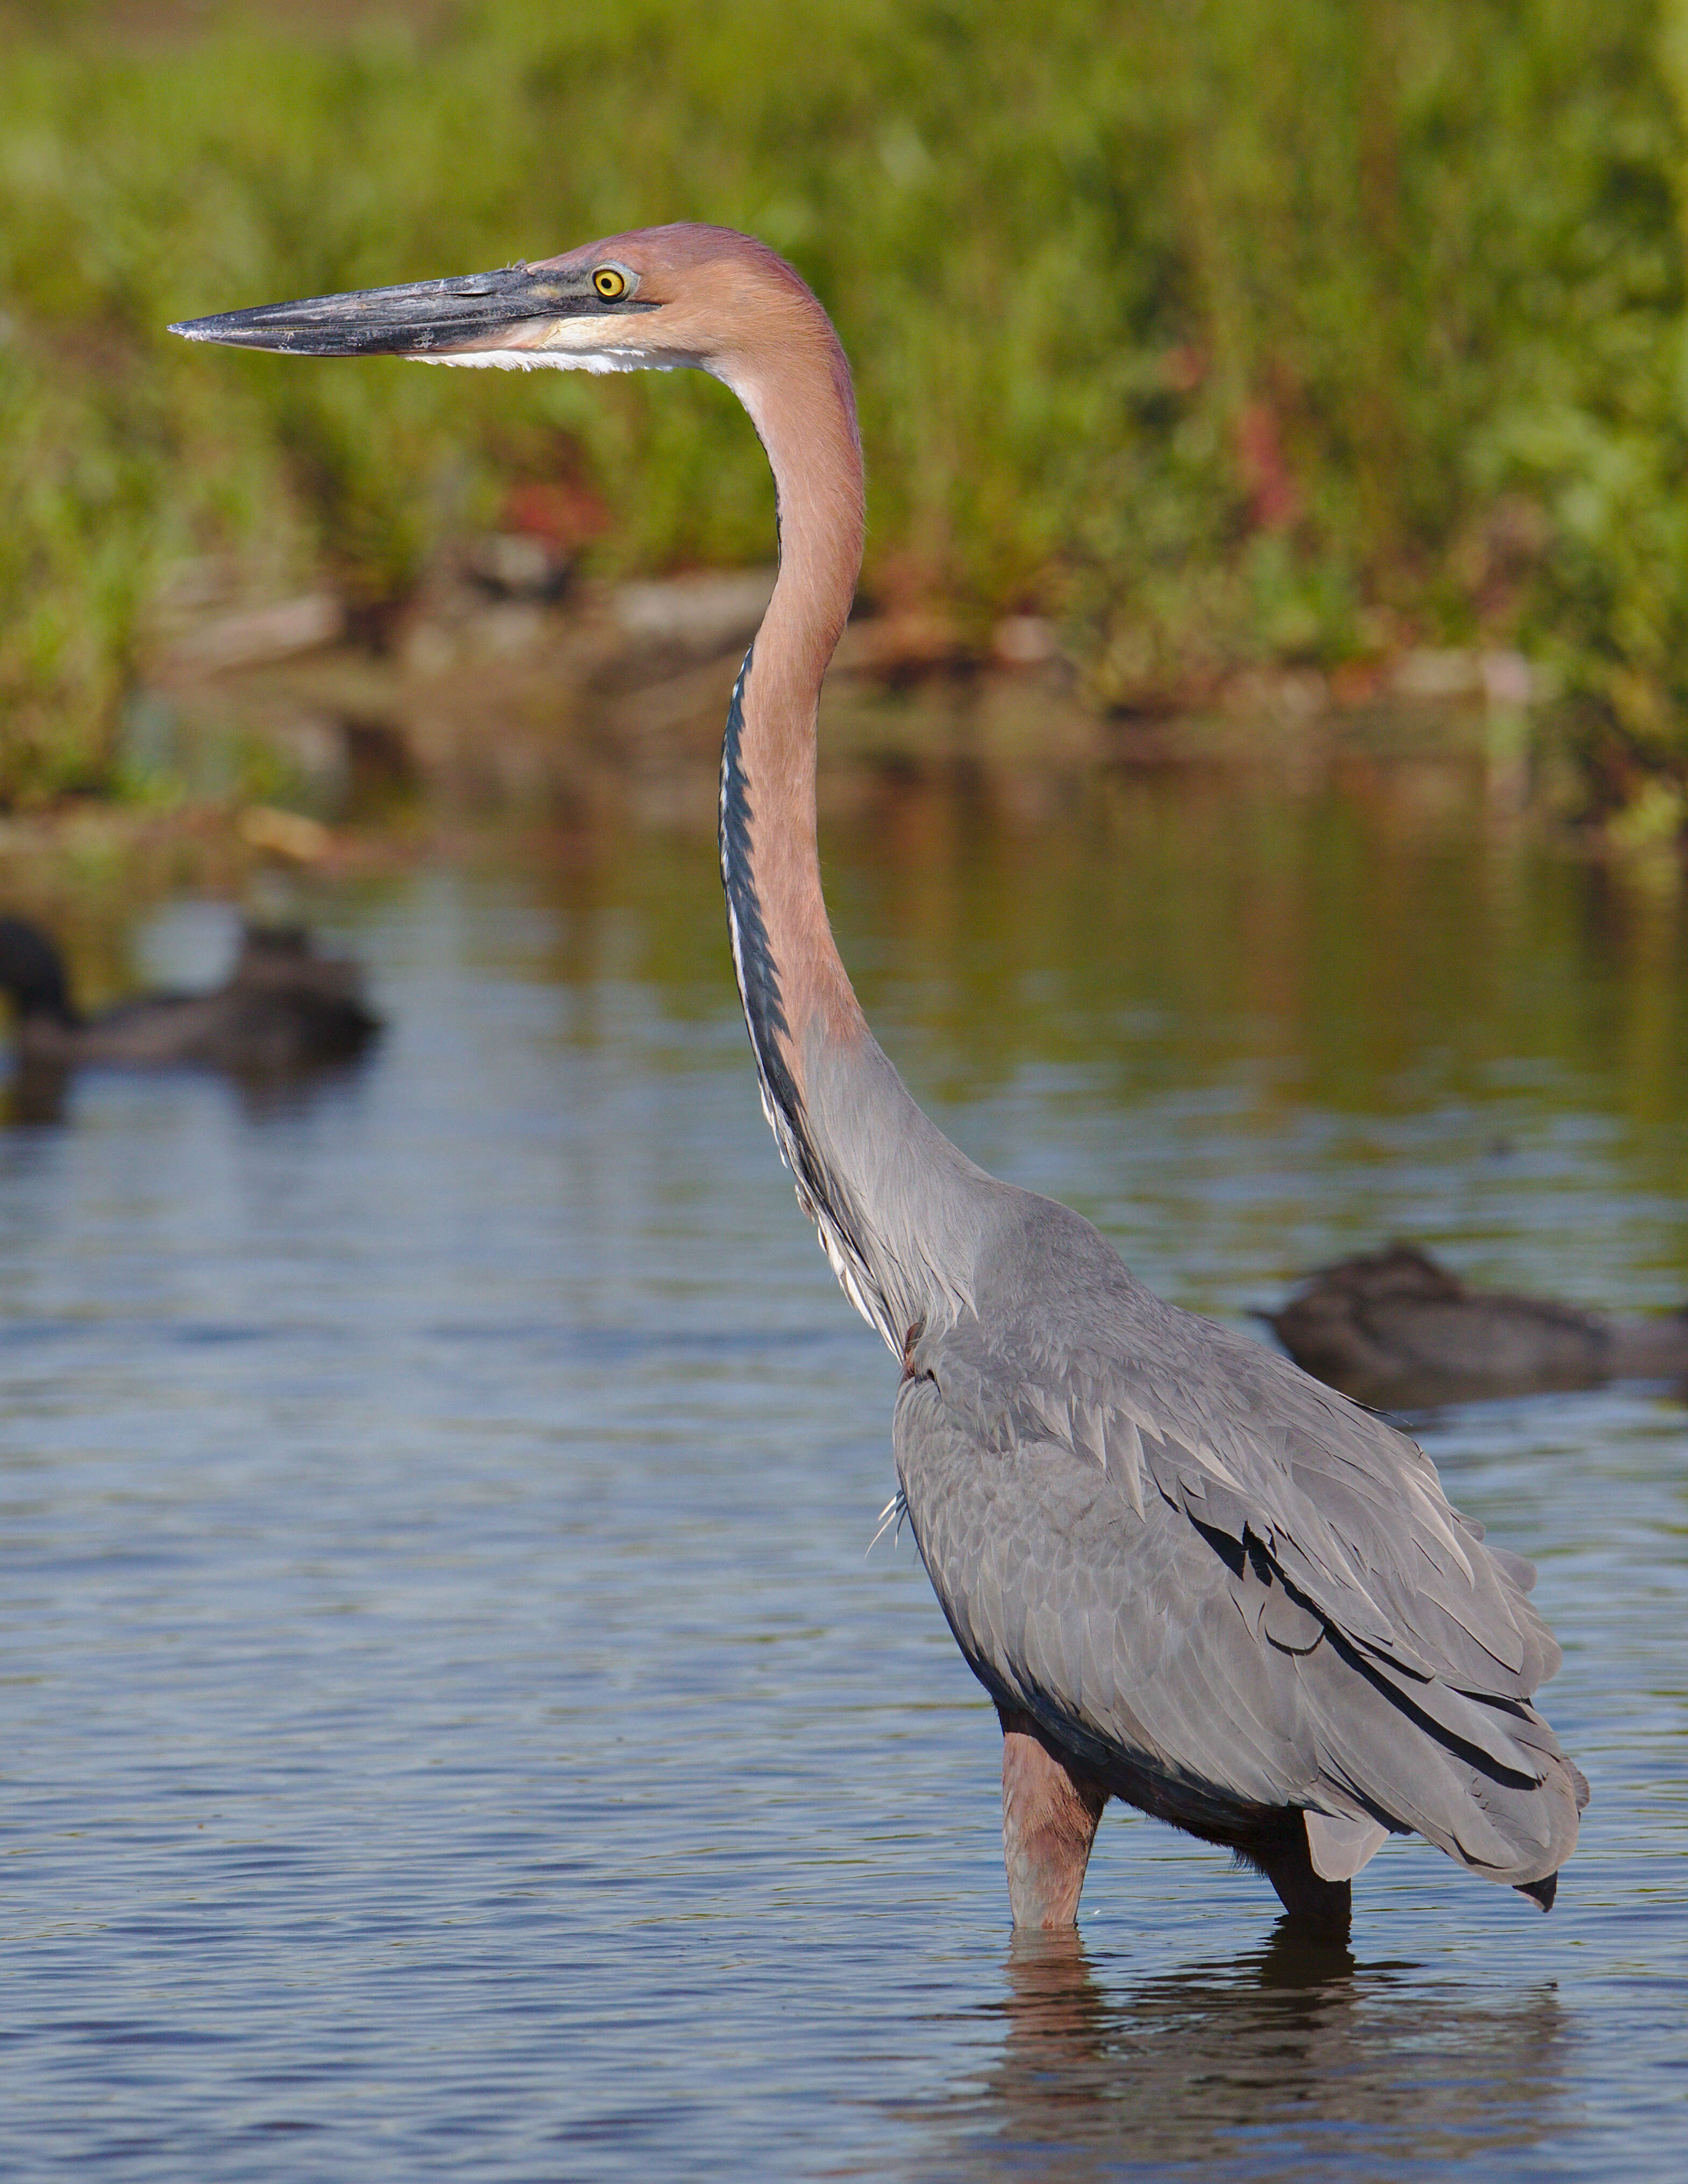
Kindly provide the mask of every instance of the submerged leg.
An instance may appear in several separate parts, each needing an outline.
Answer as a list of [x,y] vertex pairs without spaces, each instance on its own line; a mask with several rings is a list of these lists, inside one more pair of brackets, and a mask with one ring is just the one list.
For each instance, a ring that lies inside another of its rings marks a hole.
[[1053,1929],[1072,1926],[1089,1858],[1107,1792],[1100,1783],[1056,1752],[1028,1715],[998,1708],[1003,1731],[1003,1825],[1005,1858],[1014,1926]]
[[1346,1937],[1351,1924],[1351,1890],[1349,1880],[1329,1881],[1314,1872],[1300,1814],[1294,1815],[1294,1825],[1280,1835],[1250,1842],[1239,1853],[1270,1881],[1291,1919],[1306,1926],[1320,1928],[1334,1937]]

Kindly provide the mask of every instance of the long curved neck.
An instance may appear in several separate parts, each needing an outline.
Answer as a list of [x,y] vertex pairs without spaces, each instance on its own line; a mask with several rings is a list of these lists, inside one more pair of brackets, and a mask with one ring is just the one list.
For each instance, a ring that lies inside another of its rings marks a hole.
[[760,1066],[791,1073],[799,1099],[805,1074],[803,1050],[812,1033],[848,1049],[866,1035],[866,1022],[833,941],[822,895],[816,844],[816,770],[818,698],[822,678],[850,612],[862,552],[866,512],[861,459],[848,369],[828,323],[813,305],[820,340],[779,357],[776,366],[735,372],[730,382],[752,417],[774,471],[780,547],[779,572],[769,607],[735,688],[722,760],[722,864],[742,994]]
[[967,1162],[919,1110],[872,1036],[834,944],[824,904],[816,838],[816,714],[822,679],[848,616],[861,558],[865,507],[861,453],[848,368],[828,321],[805,292],[812,318],[801,343],[784,344],[772,362],[721,370],[750,414],[775,472],[781,567],[769,608],[734,688],[723,750],[721,799],[721,857],[734,961],[768,1120],[837,1275],[860,1311],[900,1355],[911,1328],[952,1318],[971,1302],[972,1270],[985,1199],[1000,1187]]

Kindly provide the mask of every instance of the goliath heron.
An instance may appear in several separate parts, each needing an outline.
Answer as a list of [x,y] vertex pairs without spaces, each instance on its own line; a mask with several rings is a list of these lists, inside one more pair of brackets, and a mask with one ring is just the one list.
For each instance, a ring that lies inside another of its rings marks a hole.
[[1005,1861],[1016,1925],[1071,1925],[1102,1807],[1111,1795],[1233,1852],[1266,1875],[1292,1916],[1345,1929],[1351,1880],[1390,1832],[1418,1832],[1470,1869],[1550,1906],[1587,1788],[1529,1700],[1561,1653],[1526,1595],[1534,1573],[1448,1504],[1433,1465],[1412,1442],[1253,1341],[1166,1305],[1136,1280],[1093,1226],[1065,1206],[994,1179],[967,1159],[920,1111],[870,1032],[835,947],[822,898],[815,833],[817,693],[851,604],[864,540],[864,479],[850,374],[830,320],[794,270],[755,239],[708,226],[679,225],[624,234],[505,270],[236,311],[177,326],[187,338],[317,356],[390,354],[465,366],[706,370],[738,394],[763,442],[776,481],[781,565],[770,605],[732,693],[722,757],[719,838],[732,949],[766,1117],[839,1282],[903,1365],[892,1430],[901,1500],[942,1609],[1002,1722]]

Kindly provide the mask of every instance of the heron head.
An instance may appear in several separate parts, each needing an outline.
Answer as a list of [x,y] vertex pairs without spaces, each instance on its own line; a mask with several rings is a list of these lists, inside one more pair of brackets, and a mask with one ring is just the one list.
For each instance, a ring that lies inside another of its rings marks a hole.
[[315,356],[388,354],[451,365],[523,369],[550,366],[599,371],[699,366],[733,382],[746,359],[797,333],[799,320],[825,319],[799,278],[767,247],[733,231],[684,223],[614,236],[543,261],[515,264],[501,270],[268,305],[177,323],[170,330],[188,339]]

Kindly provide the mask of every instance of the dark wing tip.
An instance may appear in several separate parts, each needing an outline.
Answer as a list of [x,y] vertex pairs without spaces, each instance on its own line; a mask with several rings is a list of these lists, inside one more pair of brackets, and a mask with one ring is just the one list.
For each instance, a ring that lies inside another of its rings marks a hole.
[[1544,1914],[1551,1910],[1556,1897],[1558,1876],[1557,1871],[1534,1881],[1516,1885],[1517,1892],[1535,1902]]

